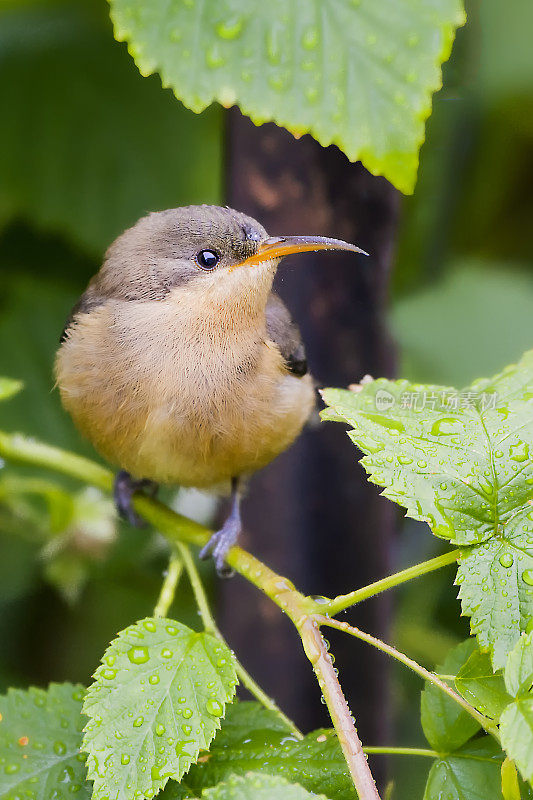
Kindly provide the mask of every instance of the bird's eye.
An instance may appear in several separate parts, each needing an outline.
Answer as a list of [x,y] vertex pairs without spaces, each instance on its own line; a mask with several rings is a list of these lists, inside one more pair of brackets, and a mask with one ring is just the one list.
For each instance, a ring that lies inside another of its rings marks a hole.
[[219,254],[215,251],[210,249],[204,249],[199,252],[196,256],[197,263],[202,269],[207,270],[211,270],[215,268],[219,262],[220,258]]

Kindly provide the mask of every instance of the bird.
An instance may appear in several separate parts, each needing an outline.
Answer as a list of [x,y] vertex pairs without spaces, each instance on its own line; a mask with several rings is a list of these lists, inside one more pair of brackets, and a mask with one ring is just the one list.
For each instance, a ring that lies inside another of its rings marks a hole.
[[258,220],[226,206],[193,205],[149,213],[120,235],[107,250],[101,267],[70,313],[61,336],[55,363],[55,376],[62,403],[76,425],[105,459],[118,468],[114,483],[114,498],[119,513],[133,524],[140,523],[131,505],[134,492],[144,489],[155,495],[159,484],[201,488],[223,494],[229,492],[231,500],[229,516],[201,552],[201,558],[213,557],[219,575],[229,573],[225,558],[242,530],[241,497],[248,478],[291,445],[315,408],[315,390],[300,333],[284,303],[271,288],[279,263],[286,254],[323,250],[344,250],[367,255],[361,248],[341,240],[318,236],[269,236]]

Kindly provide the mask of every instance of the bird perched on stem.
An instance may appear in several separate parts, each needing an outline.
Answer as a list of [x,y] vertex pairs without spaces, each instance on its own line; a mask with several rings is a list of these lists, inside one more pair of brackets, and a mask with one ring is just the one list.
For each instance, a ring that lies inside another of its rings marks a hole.
[[235,543],[241,529],[240,502],[242,480],[271,461],[295,440],[314,407],[314,391],[299,333],[282,301],[271,289],[280,258],[291,253],[329,249],[365,252],[350,243],[316,236],[269,237],[259,222],[227,207],[202,205],[178,208],[149,214],[119,236],[107,251],[103,265],[73,309],[64,329],[56,361],[56,375],[62,401],[77,425],[104,457],[120,468],[115,481],[115,500],[120,513],[135,523],[131,500],[135,490],[155,487],[160,483],[216,489],[231,486],[231,512],[221,529],[213,535],[201,555],[213,555],[218,572],[224,572],[226,551]]

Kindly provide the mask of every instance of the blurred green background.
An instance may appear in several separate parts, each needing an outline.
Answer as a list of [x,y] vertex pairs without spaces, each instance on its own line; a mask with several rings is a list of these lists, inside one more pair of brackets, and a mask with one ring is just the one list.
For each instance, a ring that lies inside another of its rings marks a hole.
[[[199,202],[224,202],[224,110],[216,106],[197,116],[185,109],[156,77],[141,78],[124,45],[114,42],[104,0],[74,3],[30,2],[0,4],[0,374],[23,379],[26,391],[0,408],[0,428],[28,432],[55,444],[93,455],[62,411],[53,388],[52,361],[64,320],[113,238],[146,211]],[[400,349],[400,374],[417,380],[456,385],[496,372],[532,345],[533,285],[533,13],[532,0],[475,0],[467,3],[468,25],[460,31],[427,127],[416,193],[403,201],[389,310],[391,328]],[[107,642],[121,628],[151,611],[167,557],[162,540],[135,530],[117,538],[111,506],[94,492],[89,494],[49,476],[11,469],[0,473],[0,688],[66,679],[86,682]],[[422,579],[396,594],[391,639],[423,663],[434,667],[451,644],[468,633],[449,583],[451,572]],[[395,739],[406,746],[423,742],[418,719],[420,682],[404,672],[394,669]],[[399,567],[438,554],[440,545],[420,526],[408,523],[392,561]],[[401,798],[421,797],[427,765],[398,760],[391,765]],[[184,622],[195,621],[185,587],[178,600]],[[47,484],[31,484],[37,476]]]

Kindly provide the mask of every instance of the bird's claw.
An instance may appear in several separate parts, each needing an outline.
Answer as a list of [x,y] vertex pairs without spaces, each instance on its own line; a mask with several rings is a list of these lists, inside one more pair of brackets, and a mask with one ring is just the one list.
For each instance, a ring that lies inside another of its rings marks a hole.
[[225,559],[228,552],[235,543],[241,530],[240,524],[237,524],[234,519],[229,518],[220,530],[214,533],[207,544],[202,549],[199,555],[200,559],[204,560],[212,556],[214,561],[217,573],[221,577],[227,578],[232,576],[235,572],[227,564]]
[[158,486],[155,482],[147,479],[134,480],[128,472],[123,470],[117,473],[114,483],[113,494],[116,508],[121,518],[125,519],[130,524],[135,527],[145,527],[146,524],[135,512],[132,505],[132,499],[135,492],[145,490],[152,498],[157,494]]

